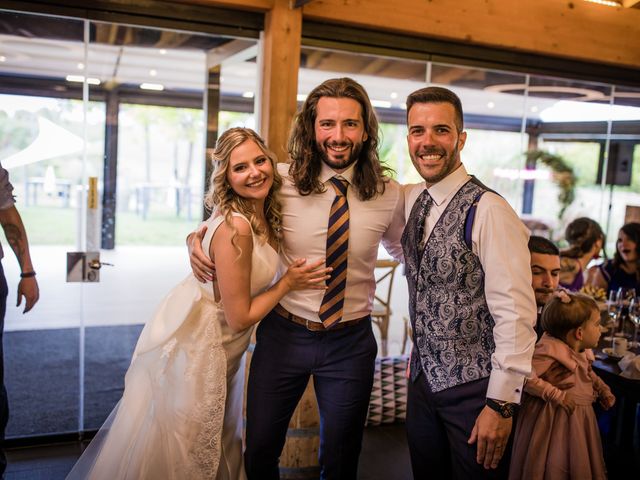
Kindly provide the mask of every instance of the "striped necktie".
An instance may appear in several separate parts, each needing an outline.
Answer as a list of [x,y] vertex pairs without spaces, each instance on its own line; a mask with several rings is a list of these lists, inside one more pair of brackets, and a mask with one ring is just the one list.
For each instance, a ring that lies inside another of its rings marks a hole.
[[345,180],[334,177],[329,180],[336,192],[336,196],[332,203],[328,225],[326,249],[326,265],[333,268],[327,283],[327,288],[320,309],[319,316],[325,328],[329,328],[342,320],[347,271],[348,244],[349,238],[349,209],[346,196],[348,184]]

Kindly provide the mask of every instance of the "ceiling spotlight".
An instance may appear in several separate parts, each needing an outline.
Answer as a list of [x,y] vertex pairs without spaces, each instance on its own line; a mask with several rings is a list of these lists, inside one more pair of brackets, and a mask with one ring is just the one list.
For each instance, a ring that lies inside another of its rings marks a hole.
[[0,55],[0,62],[6,62],[7,58],[6,56],[2,55]]
[[390,98],[393,99],[397,99],[398,95],[398,93],[397,92],[393,92],[390,94]]
[[[68,75],[65,77],[66,81],[73,82],[82,83],[85,81],[85,77],[81,75]],[[96,78],[89,77],[88,79],[87,77],[87,83],[91,85],[100,85],[100,80]]]
[[491,101],[487,103],[487,108],[492,109],[495,107],[495,103]]
[[530,111],[534,113],[538,112],[538,107],[536,106],[532,106],[530,110],[532,110]]
[[140,89],[147,90],[159,91],[163,91],[165,87],[161,84],[153,83],[143,83],[141,84],[140,85]]
[[165,49],[160,49],[159,52],[161,55],[165,55],[167,52],[167,50]]
[[242,93],[242,97],[247,98],[254,98],[254,92],[249,91]]
[[80,63],[77,63],[77,69],[79,70],[83,70],[85,66],[84,65],[82,62],[78,62]]
[[387,101],[377,100],[371,100],[372,107],[373,106],[379,108],[391,108],[391,102]]
[[155,77],[157,75],[157,71],[155,69],[151,69],[149,72],[149,75],[153,77]]
[[621,7],[622,5],[620,1],[610,0],[585,0],[585,1],[602,5],[614,7]]

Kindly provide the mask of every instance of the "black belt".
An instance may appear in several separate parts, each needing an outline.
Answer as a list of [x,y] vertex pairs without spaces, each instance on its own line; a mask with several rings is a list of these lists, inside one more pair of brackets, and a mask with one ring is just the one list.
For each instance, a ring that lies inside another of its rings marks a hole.
[[331,331],[354,326],[364,320],[369,318],[369,315],[357,319],[339,322],[330,328],[329,329],[325,328],[323,323],[318,321],[312,321],[301,317],[291,313],[279,304],[274,309],[275,312],[282,317],[304,327],[310,331]]

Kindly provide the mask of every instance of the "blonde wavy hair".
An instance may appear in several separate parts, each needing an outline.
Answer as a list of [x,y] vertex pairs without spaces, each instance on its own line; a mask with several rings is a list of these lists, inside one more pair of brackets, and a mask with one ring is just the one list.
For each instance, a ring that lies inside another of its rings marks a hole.
[[[213,214],[223,215],[225,223],[233,230],[232,243],[238,249],[235,239],[237,232],[232,221],[232,213],[236,212],[245,216],[249,221],[253,230],[263,242],[271,238],[280,246],[282,236],[282,214],[281,205],[277,193],[282,185],[282,179],[277,170],[277,159],[274,153],[267,148],[262,138],[253,130],[246,128],[231,128],[223,133],[219,138],[212,156],[213,170],[209,183],[209,187],[204,199],[205,205],[212,210]],[[264,212],[268,227],[266,229],[259,223],[251,202],[240,196],[232,189],[227,178],[231,154],[236,148],[247,141],[253,141],[270,161],[273,169],[273,184],[265,200]]]

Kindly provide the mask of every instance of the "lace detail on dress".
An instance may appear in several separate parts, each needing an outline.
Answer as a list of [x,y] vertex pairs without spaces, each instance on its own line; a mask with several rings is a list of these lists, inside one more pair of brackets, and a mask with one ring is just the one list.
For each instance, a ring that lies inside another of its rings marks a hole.
[[168,359],[174,351],[177,344],[177,339],[174,337],[165,344],[162,349],[162,353],[161,358],[164,359]]
[[204,332],[204,336],[197,345],[199,346],[196,356],[203,359],[203,371],[198,380],[202,382],[202,394],[201,399],[194,407],[193,414],[189,421],[196,425],[197,433],[194,438],[194,442],[188,449],[187,479],[215,479],[219,467],[221,455],[221,439],[225,410],[225,403],[227,392],[227,361],[225,351],[221,343],[221,330],[219,322],[211,308],[205,308],[202,313],[203,317],[209,319]]

